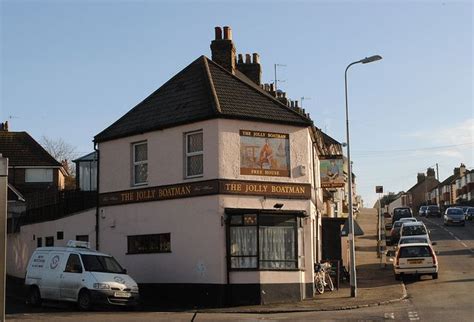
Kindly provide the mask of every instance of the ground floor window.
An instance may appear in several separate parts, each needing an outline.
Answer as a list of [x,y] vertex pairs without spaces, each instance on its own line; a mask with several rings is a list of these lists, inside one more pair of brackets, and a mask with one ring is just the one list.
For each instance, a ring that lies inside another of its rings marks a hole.
[[76,236],[75,240],[78,241],[89,242],[89,236],[87,235],[76,235]]
[[171,252],[171,244],[170,233],[163,233],[159,234],[137,235],[132,236],[128,236],[128,254],[153,253],[164,253]]
[[230,269],[264,269],[277,270],[294,269],[298,268],[297,253],[297,224],[298,216],[289,214],[253,214],[231,215],[229,227],[229,241]]
[[46,247],[50,247],[54,246],[54,237],[52,236],[48,236],[50,237],[45,237],[45,245]]

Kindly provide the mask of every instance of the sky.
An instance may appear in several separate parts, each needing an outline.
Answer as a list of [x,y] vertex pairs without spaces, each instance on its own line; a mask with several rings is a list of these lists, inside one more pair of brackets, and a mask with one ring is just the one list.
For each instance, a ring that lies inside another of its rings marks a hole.
[[463,163],[471,170],[474,166],[473,47],[473,5],[471,1],[157,1],[122,1],[100,0],[68,1],[0,0],[1,37],[0,80],[0,119],[9,121],[10,131],[26,131],[39,141],[43,135],[52,139],[62,139],[75,147],[79,156],[93,151],[93,137],[123,115],[200,55],[211,56],[209,47],[214,35],[214,26],[231,26],[237,53],[260,53],[263,72],[262,79],[266,84],[274,81],[274,64],[278,64],[278,85],[291,99],[300,101],[317,126],[340,142],[346,142],[345,121],[344,69],[350,63],[378,53],[384,59],[374,63],[353,65],[348,72],[348,88],[351,158],[359,192],[368,207],[376,201],[375,186],[382,185],[385,192],[405,191],[415,184],[417,173],[438,165],[440,181],[452,174],[453,168]]

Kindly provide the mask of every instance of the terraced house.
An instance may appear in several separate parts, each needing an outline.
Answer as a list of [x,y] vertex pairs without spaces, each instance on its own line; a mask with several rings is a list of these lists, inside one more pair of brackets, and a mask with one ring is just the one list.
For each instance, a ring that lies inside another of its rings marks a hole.
[[253,303],[267,303],[285,300],[299,300],[313,296],[313,265],[320,257],[320,217],[317,212],[323,205],[315,140],[316,131],[310,118],[281,92],[276,92],[272,86],[261,84],[261,68],[258,54],[237,56],[230,27],[215,27],[215,39],[211,42],[212,59],[202,56],[195,60],[135,107],[95,137],[99,158],[99,196],[97,247],[103,252],[113,254],[140,284],[143,298],[164,301],[215,305]]

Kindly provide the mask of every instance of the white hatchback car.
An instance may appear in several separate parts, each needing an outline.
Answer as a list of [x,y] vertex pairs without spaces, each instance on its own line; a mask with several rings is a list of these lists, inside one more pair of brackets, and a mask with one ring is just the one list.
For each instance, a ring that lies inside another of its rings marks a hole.
[[409,243],[407,244],[400,244],[397,250],[393,266],[396,280],[400,280],[401,277],[407,275],[414,275],[418,276],[425,275],[431,275],[433,279],[438,279],[438,261],[435,252],[429,243]]

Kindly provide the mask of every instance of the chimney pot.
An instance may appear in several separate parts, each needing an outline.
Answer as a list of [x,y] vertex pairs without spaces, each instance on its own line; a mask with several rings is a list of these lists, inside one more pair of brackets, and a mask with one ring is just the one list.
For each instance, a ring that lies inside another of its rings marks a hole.
[[238,54],[238,62],[239,64],[243,63],[243,58],[242,54]]
[[222,40],[222,31],[221,27],[217,26],[216,28],[215,26],[215,40]]
[[259,55],[258,53],[254,53],[252,54],[253,58],[253,63],[255,64],[259,64],[260,62]]
[[298,100],[295,100],[295,108],[298,108]]
[[230,27],[228,26],[224,26],[224,39],[228,40],[232,40],[232,32]]
[[8,121],[4,121],[6,122],[0,124],[0,129],[1,131],[5,131],[8,132],[9,130],[8,125]]
[[246,64],[250,64],[251,62],[251,58],[250,54],[246,54],[245,57],[245,62]]
[[294,108],[294,101],[291,100],[290,103],[291,108]]
[[270,84],[270,91],[272,92],[276,91],[274,89],[274,84],[272,84],[274,83]]

